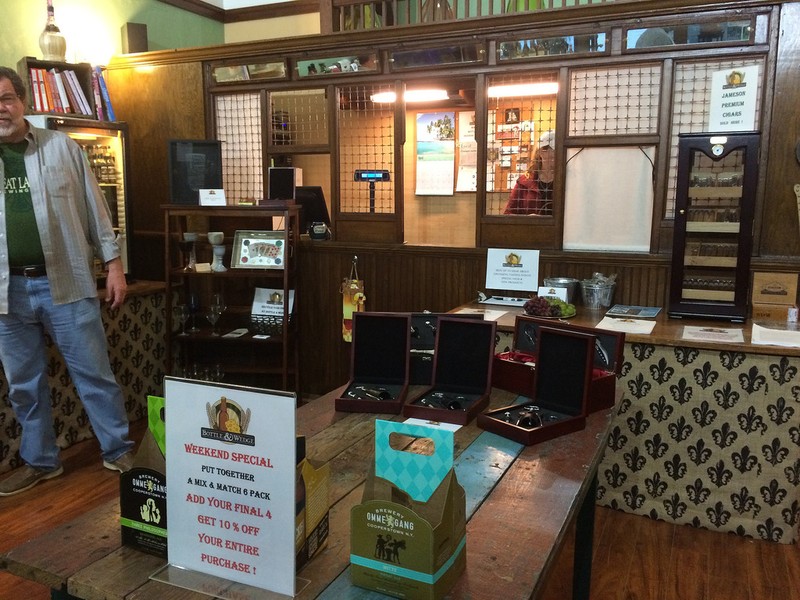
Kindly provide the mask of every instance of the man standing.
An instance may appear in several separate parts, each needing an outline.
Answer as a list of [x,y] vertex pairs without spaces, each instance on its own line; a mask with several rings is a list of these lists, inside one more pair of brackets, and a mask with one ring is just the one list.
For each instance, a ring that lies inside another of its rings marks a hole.
[[64,133],[35,127],[24,119],[26,89],[15,70],[0,66],[0,277],[0,359],[9,384],[9,400],[22,429],[20,453],[25,465],[0,482],[0,497],[15,494],[63,473],[53,425],[46,362],[45,333],[49,334],[62,354],[101,447],[104,467],[124,473],[133,466],[132,443],[128,438],[128,422],[121,391],[111,370],[94,273],[95,256],[107,265],[106,300],[114,308],[123,304],[127,284],[106,201],[79,146]]

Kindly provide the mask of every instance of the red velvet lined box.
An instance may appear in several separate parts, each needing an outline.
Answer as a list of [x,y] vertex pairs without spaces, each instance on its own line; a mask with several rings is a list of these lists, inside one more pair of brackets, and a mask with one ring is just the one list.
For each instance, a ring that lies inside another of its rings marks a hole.
[[438,319],[434,359],[434,376],[432,385],[403,407],[403,416],[414,417],[463,425],[468,423],[488,405],[492,378],[491,374],[495,340],[496,322],[443,316]]
[[[589,394],[588,414],[613,406],[616,398],[616,382],[623,363],[625,333],[621,332],[573,325],[566,321],[557,321],[523,315],[518,315],[515,324],[515,344],[522,344],[526,351],[537,356],[537,346],[530,347],[530,339],[536,340],[538,328],[543,326],[588,334],[595,337],[595,349],[593,357],[593,368]],[[518,386],[526,385],[525,381],[518,376]],[[518,392],[524,395],[530,395],[530,393]],[[518,391],[507,387],[503,387],[512,391]],[[512,379],[508,385],[514,384]]]
[[478,415],[477,424],[484,429],[526,445],[533,445],[569,433],[584,429],[588,408],[590,384],[592,376],[595,339],[592,335],[569,330],[538,326],[537,331],[537,347],[539,348],[533,393],[528,401],[494,410]]
[[353,316],[353,338],[351,352],[351,376],[347,386],[341,396],[335,400],[335,409],[343,411],[399,414],[406,399],[409,373],[410,327],[410,313],[398,313],[356,312]]
[[533,394],[535,371],[536,349],[536,328],[528,328],[521,332],[521,323],[519,314],[515,321],[515,327],[511,350],[495,354],[493,361],[492,384],[495,387],[529,397]]

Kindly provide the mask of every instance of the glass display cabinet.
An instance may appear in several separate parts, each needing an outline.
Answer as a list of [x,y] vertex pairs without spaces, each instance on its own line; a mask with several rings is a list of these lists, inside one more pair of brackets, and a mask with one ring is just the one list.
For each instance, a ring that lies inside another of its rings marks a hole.
[[669,308],[668,313],[672,317],[717,318],[743,323],[748,315],[750,268],[760,135],[756,133],[735,133],[731,134],[683,134],[679,136],[679,148],[676,193],[676,207]]

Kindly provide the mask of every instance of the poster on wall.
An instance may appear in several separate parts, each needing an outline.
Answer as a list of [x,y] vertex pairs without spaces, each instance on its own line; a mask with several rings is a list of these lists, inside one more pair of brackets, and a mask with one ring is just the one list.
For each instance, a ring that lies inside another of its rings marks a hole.
[[458,162],[456,192],[477,192],[477,143],[475,137],[475,111],[460,111],[458,115]]
[[289,393],[167,377],[165,383],[167,486],[167,509],[170,516],[167,538],[169,565],[152,578],[215,595],[233,582],[290,596],[295,595],[295,488],[296,462],[295,395]]
[[708,131],[713,132],[752,131],[756,129],[756,106],[759,84],[759,65],[753,65],[744,67],[736,67],[712,73]]
[[453,195],[455,179],[454,173],[455,167],[455,112],[441,112],[439,113],[418,113],[417,120],[416,184],[415,195]]

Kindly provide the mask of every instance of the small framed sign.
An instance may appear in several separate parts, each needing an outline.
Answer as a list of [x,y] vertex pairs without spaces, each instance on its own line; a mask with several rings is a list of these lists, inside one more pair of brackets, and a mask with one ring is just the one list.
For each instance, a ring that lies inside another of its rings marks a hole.
[[285,231],[258,231],[238,230],[235,232],[231,267],[236,268],[263,269],[283,269],[285,262]]

